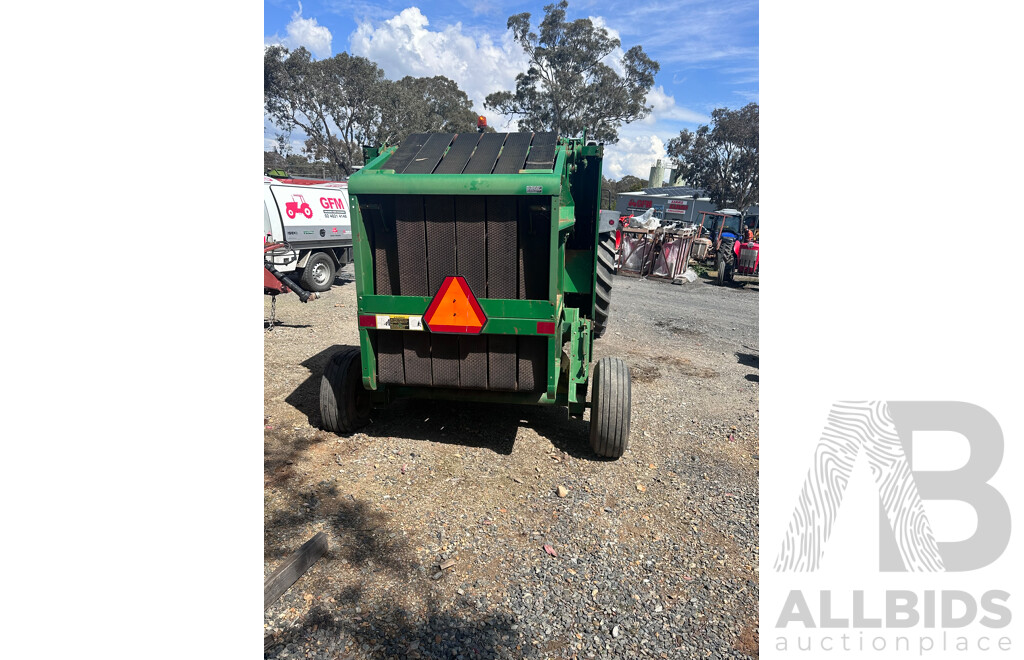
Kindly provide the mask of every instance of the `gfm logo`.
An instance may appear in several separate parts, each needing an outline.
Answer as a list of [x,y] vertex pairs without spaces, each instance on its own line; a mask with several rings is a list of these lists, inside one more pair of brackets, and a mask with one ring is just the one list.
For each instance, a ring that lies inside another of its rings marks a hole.
[[321,197],[319,201],[324,209],[330,209],[345,210],[345,206],[343,200],[340,198],[333,198]]
[[[977,405],[961,402],[934,402],[880,401],[872,402],[839,402],[833,405],[774,567],[779,571],[817,571],[857,458],[863,449],[879,494],[879,571],[946,572],[972,571],[989,565],[1002,555],[1010,539],[1011,519],[1007,501],[988,482],[997,471],[1003,456],[1003,434],[995,417]],[[915,431],[948,431],[958,433],[968,441],[970,453],[967,463],[954,471],[925,471],[912,469],[912,436]],[[924,500],[952,500],[968,503],[977,515],[977,529],[971,538],[954,542],[937,542],[923,504]]]

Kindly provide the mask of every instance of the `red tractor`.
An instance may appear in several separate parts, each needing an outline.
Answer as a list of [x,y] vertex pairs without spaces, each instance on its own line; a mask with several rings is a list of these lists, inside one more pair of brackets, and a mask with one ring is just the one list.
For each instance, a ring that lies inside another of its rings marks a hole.
[[717,252],[717,280],[720,285],[734,280],[735,274],[757,276],[759,269],[759,244],[750,236],[743,238],[734,233],[730,229],[722,230],[719,248]]
[[705,259],[716,264],[718,284],[734,281],[735,274],[757,276],[759,269],[759,244],[754,240],[753,235],[745,226],[741,214],[733,209],[723,209],[715,212],[701,212],[702,218],[698,231],[702,237],[707,235],[710,243]]
[[292,195],[292,201],[286,203],[285,206],[286,213],[289,219],[294,219],[299,212],[307,218],[312,218],[313,213],[311,208],[302,195]]

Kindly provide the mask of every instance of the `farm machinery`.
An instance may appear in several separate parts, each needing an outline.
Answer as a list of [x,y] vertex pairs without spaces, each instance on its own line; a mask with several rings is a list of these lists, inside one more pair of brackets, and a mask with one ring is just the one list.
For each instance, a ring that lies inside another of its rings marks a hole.
[[[754,239],[752,231],[745,230],[740,213],[729,208],[714,212],[701,212],[700,231],[705,229],[712,238],[703,258],[716,264],[717,282],[723,285],[728,282],[733,282],[736,274],[751,276],[757,276],[759,272],[759,243]],[[705,222],[709,222],[709,226],[705,228]]]
[[571,416],[581,417],[591,408],[590,446],[599,456],[620,457],[628,446],[632,385],[628,368],[620,358],[604,357],[591,368],[594,341],[608,325],[614,260],[614,226],[603,232],[598,222],[603,146],[547,133],[413,134],[398,147],[366,148],[366,165],[348,179],[355,260],[359,346],[343,349],[329,358],[321,382],[320,411],[326,429],[347,434],[368,422],[371,409],[401,397],[565,406]]

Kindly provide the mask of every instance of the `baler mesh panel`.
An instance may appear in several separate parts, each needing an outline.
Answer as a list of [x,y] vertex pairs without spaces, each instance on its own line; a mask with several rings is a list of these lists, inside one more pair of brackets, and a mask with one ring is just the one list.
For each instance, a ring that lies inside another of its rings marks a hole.
[[550,230],[550,212],[547,206],[537,205],[530,205],[524,201],[520,206],[518,229],[519,233],[518,246],[518,299],[543,300],[548,298],[548,286],[549,272],[548,249]]
[[546,338],[538,336],[519,336],[518,341],[518,391],[538,391],[546,388],[546,374],[547,342]]
[[512,335],[490,335],[487,337],[488,343],[488,353],[489,389],[500,391],[516,391],[517,354],[516,337]]
[[459,356],[460,352],[459,343],[459,337],[450,335],[433,335],[431,339],[431,360],[433,385],[439,387],[459,387],[460,383],[459,378]]
[[405,384],[402,332],[375,332],[376,337],[378,377],[379,382],[387,384]]
[[377,295],[397,295],[398,277],[398,258],[395,225],[392,218],[387,218],[379,206],[366,206],[362,210],[366,228],[373,248],[374,282],[374,290]]
[[488,196],[487,201],[487,298],[512,299],[517,298],[517,223],[516,219],[517,205],[515,198],[500,196]]
[[456,217],[453,196],[430,195],[425,197],[424,208],[426,223],[427,257],[428,278],[426,295],[433,295],[439,288],[446,277],[456,273]]
[[487,340],[486,336],[474,336],[472,337],[459,337],[460,357],[460,384],[461,388],[480,389],[488,389],[488,371]]
[[474,295],[485,298],[487,277],[486,256],[486,211],[484,198],[480,196],[460,196],[455,198],[455,230],[457,238],[456,256],[457,260],[456,274],[464,276]]
[[427,285],[426,239],[423,211],[423,197],[418,195],[404,195],[396,197],[396,228],[398,263],[399,285],[396,295],[411,296],[430,296]]
[[425,332],[398,332],[403,336],[404,344],[405,377],[407,385],[421,385],[428,386],[432,385],[431,368],[431,337]]

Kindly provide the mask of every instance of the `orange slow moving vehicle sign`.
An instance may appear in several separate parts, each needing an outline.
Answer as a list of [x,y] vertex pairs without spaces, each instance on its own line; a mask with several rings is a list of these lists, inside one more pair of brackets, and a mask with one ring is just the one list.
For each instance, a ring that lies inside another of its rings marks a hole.
[[460,276],[447,276],[422,318],[431,332],[446,333],[476,334],[480,333],[487,319],[464,277]]

